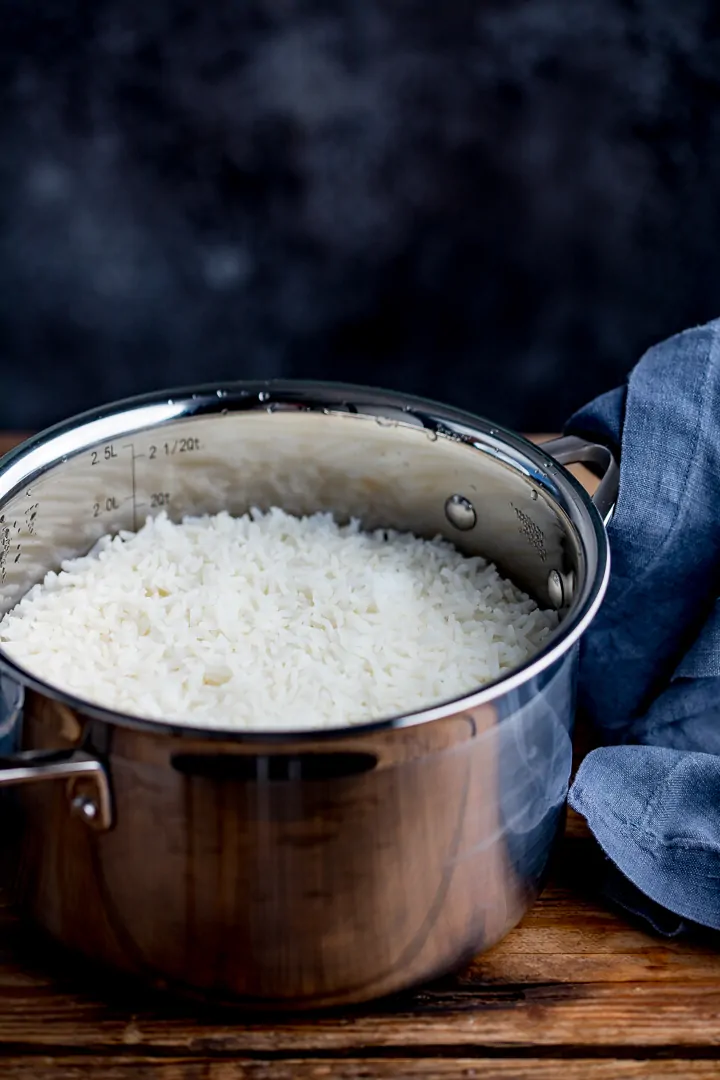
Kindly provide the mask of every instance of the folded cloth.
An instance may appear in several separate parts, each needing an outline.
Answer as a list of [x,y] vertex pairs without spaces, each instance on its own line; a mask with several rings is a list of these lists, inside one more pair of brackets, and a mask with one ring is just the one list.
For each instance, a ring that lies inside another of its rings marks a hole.
[[581,643],[579,711],[589,717],[608,745],[591,752],[581,765],[569,796],[570,805],[581,813],[617,872],[608,874],[609,892],[622,905],[646,918],[658,931],[675,935],[689,922],[720,929],[720,533],[720,320],[676,336],[648,351],[631,374],[626,387],[603,396],[570,418],[566,433],[591,437],[613,448],[620,458],[620,491],[609,530],[612,558],[611,580],[604,605]]

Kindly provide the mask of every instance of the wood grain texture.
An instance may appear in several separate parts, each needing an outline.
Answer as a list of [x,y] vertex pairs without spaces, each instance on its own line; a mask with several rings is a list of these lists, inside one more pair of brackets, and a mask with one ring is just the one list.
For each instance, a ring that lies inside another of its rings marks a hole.
[[[9,909],[0,907],[0,1069],[5,1080],[28,1080],[46,1076],[60,1080],[354,1080],[362,1078],[482,1078],[486,1080],[612,1080],[715,1077],[720,1075],[720,959],[712,936],[681,942],[653,938],[604,906],[597,896],[602,862],[582,820],[572,813],[549,886],[519,927],[492,951],[480,957],[463,973],[417,992],[362,1008],[299,1018],[261,1019],[175,1002],[77,962],[19,921]],[[5,452],[15,437],[0,437],[0,452]],[[580,732],[580,753],[590,745]]]
[[695,1050],[712,1048],[720,1061],[720,987],[717,982],[671,986],[636,983],[599,986],[591,984],[486,987],[468,986],[443,992],[427,991],[398,1006],[329,1018],[320,1016],[274,1022],[196,1014],[159,1007],[155,1009],[140,995],[135,1009],[111,1004],[107,986],[88,983],[87,995],[76,995],[58,986],[43,993],[35,987],[4,987],[1,994],[0,1049],[4,1058],[30,1046],[38,1053],[129,1050],[157,1056],[159,1052],[213,1057],[330,1056],[403,1054],[424,1058],[464,1055],[484,1058],[493,1050],[515,1048],[525,1057],[529,1047],[551,1049],[556,1056],[586,1054],[592,1049],[608,1057],[630,1049],[647,1057],[696,1056]]
[[372,1080],[535,1080],[671,1080],[707,1080],[718,1077],[717,1062],[688,1060],[658,1061],[611,1059],[498,1059],[483,1061],[471,1057],[453,1060],[400,1058],[381,1061],[358,1058],[347,1060],[228,1061],[209,1058],[154,1061],[150,1059],[126,1058],[110,1061],[101,1055],[89,1058],[47,1057],[30,1061],[23,1058],[3,1059],[1,1066],[4,1080],[34,1080],[42,1076],[50,1076],[55,1080],[150,1080]]

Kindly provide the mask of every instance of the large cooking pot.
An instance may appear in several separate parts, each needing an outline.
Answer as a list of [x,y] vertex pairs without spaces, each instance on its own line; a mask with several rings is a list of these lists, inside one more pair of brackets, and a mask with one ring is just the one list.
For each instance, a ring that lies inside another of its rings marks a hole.
[[[94,706],[49,686],[0,655],[4,730],[15,746],[0,763],[0,785],[20,785],[13,795],[14,825],[13,890],[22,907],[60,941],[90,956],[165,986],[258,1004],[312,1006],[369,999],[446,972],[497,941],[518,921],[538,891],[563,814],[570,765],[577,644],[601,603],[610,570],[604,521],[615,499],[618,471],[608,451],[576,439],[560,439],[541,448],[475,417],[424,401],[356,387],[292,383],[232,384],[139,398],[81,416],[30,440],[0,463],[0,609],[4,612],[61,560],[87,552],[101,534],[136,527],[161,508],[174,517],[278,505],[296,514],[324,510],[431,537],[442,533],[466,553],[482,553],[545,606],[559,608],[562,622],[541,652],[509,676],[460,700],[363,726],[316,732],[229,733],[147,721]],[[606,473],[593,502],[562,464],[581,460]]]

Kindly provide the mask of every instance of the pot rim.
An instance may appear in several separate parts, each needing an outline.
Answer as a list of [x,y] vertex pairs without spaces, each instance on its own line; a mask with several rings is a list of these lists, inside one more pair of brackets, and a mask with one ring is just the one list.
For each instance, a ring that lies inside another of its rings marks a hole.
[[[355,414],[360,406],[399,410],[398,423],[420,420],[425,429],[469,443],[482,441],[483,449],[516,468],[521,458],[533,466],[548,498],[558,503],[558,494],[569,495],[591,528],[597,547],[597,567],[585,596],[574,612],[573,607],[539,652],[517,668],[471,693],[426,708],[365,723],[314,729],[275,728],[270,730],[196,727],[190,724],[132,715],[89,702],[30,673],[4,653],[0,643],[0,670],[28,689],[50,698],[88,718],[123,728],[196,740],[261,743],[312,742],[369,735],[415,726],[485,705],[521,687],[551,667],[573,648],[594,618],[604,598],[610,575],[610,551],[605,525],[588,492],[571,473],[535,444],[508,428],[471,413],[418,396],[349,384],[303,380],[238,381],[182,387],[130,397],[71,417],[32,436],[0,458],[0,506],[34,475],[108,438],[145,429],[150,418],[157,426],[219,411],[266,411],[277,396],[282,404],[305,409]],[[37,457],[35,468],[20,468]]]

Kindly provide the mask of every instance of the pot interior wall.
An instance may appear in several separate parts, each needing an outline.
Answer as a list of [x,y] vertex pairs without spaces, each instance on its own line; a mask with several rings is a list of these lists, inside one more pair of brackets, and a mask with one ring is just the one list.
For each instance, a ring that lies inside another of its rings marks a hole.
[[[342,520],[357,516],[366,528],[397,528],[428,537],[443,535],[468,554],[479,554],[489,559],[544,606],[549,606],[547,580],[551,569],[587,576],[577,531],[558,502],[550,475],[518,466],[519,455],[504,454],[502,438],[489,439],[482,445],[427,429],[409,417],[395,420],[366,408],[363,413],[312,411],[281,404],[253,410],[229,410],[183,418],[103,439],[94,438],[98,425],[88,425],[86,441],[80,431],[72,453],[63,454],[68,439],[61,435],[28,456],[25,476],[20,462],[15,462],[14,490],[0,501],[2,552],[0,563],[0,610],[6,611],[49,570],[57,570],[64,559],[86,553],[102,534],[140,527],[146,517],[164,511],[172,518],[223,511],[238,515],[253,507],[279,506],[297,515],[327,510]],[[476,518],[470,529],[457,528],[445,510],[450,497],[459,496],[473,505],[464,518]]]

